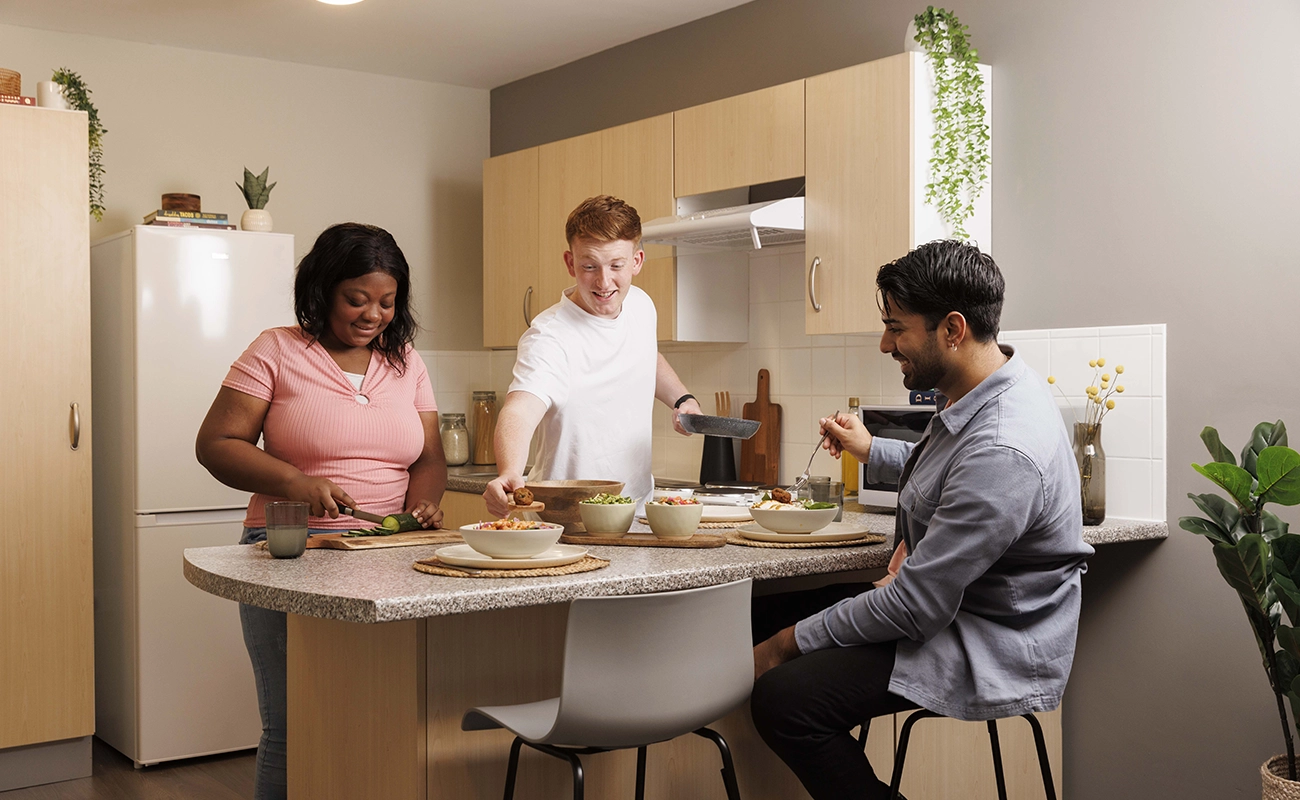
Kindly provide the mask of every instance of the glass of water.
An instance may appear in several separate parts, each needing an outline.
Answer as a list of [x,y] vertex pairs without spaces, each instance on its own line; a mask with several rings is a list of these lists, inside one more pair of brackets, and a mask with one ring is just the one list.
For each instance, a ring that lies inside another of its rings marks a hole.
[[305,550],[308,533],[308,519],[309,507],[307,503],[292,501],[279,501],[266,504],[265,509],[268,549],[275,558],[298,558]]

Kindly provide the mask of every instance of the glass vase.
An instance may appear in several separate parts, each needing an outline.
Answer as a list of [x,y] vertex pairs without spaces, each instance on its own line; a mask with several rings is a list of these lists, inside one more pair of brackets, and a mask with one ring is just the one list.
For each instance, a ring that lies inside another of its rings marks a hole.
[[1102,442],[1101,424],[1074,423],[1074,451],[1080,474],[1080,491],[1083,520],[1083,525],[1098,525],[1104,521],[1106,512],[1106,460]]

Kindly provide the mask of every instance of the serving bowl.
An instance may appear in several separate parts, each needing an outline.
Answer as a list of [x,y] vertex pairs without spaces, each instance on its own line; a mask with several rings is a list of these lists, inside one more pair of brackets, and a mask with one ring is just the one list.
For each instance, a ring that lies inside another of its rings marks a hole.
[[635,515],[636,502],[617,504],[595,504],[579,502],[578,507],[582,523],[587,533],[598,534],[605,536],[622,536],[629,531]]
[[545,505],[545,510],[536,513],[545,521],[562,525],[567,532],[580,532],[584,531],[578,506],[579,502],[601,493],[620,494],[624,485],[620,482],[605,480],[553,480],[547,481],[526,482],[526,487],[533,492],[535,501],[539,501]]
[[546,551],[556,544],[564,530],[562,525],[547,523],[537,523],[542,527],[530,530],[506,530],[480,529],[477,524],[462,526],[459,530],[466,543],[475,551],[493,558],[530,558]]
[[767,509],[751,508],[750,513],[756,523],[769,530],[779,533],[795,534],[815,532],[825,527],[833,521],[838,509],[834,507],[826,509]]
[[645,509],[647,521],[653,533],[660,538],[688,538],[696,533],[703,511],[703,505],[696,503],[681,505],[653,503],[646,503]]

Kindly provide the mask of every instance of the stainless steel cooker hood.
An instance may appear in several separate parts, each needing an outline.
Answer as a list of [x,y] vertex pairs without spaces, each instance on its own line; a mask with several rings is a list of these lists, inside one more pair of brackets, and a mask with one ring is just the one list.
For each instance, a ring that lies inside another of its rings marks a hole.
[[804,197],[793,197],[773,201],[714,209],[656,219],[644,224],[642,234],[643,242],[717,250],[743,250],[760,249],[765,246],[804,242]]

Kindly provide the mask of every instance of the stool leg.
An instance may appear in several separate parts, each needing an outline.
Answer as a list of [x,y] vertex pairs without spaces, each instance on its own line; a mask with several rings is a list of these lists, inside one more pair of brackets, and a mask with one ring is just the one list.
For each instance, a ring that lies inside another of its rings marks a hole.
[[987,725],[992,752],[993,762],[999,800],[1007,800],[1006,787],[996,720],[988,720]]
[[1044,783],[1045,795],[1048,800],[1057,800],[1044,735],[1040,723],[1033,714],[1026,714],[1022,716],[1031,724]]
[[865,752],[868,737],[870,722],[870,718],[861,722],[858,740],[859,744],[861,744]]
[[636,795],[635,793],[636,800],[644,800],[645,781],[647,750],[647,746],[642,746],[637,749]]
[[580,758],[576,753],[545,744],[529,742],[529,746],[539,751],[568,762],[571,767],[573,775],[573,794],[574,800],[583,800],[584,794],[584,772]]
[[723,737],[718,732],[705,727],[694,731],[695,734],[714,742],[719,749],[723,764],[721,772],[728,800],[740,800],[740,794],[732,756],[728,745]]
[[521,738],[515,737],[511,747],[508,766],[504,796],[504,800],[513,800],[520,752],[523,742]]
[[900,734],[897,751],[895,756],[894,765],[890,788],[890,800],[897,800],[900,786],[908,742],[910,737],[912,726],[921,719],[942,716],[937,713],[922,709],[908,716],[904,723]]

